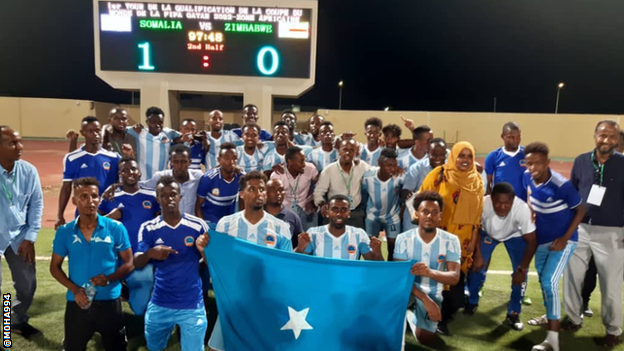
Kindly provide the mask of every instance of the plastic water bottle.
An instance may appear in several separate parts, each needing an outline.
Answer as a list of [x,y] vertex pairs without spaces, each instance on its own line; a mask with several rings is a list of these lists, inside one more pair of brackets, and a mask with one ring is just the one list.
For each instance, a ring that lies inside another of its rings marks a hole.
[[82,309],[87,309],[91,306],[97,291],[97,288],[90,283],[87,283],[85,286],[85,293],[87,297],[88,301],[88,304]]

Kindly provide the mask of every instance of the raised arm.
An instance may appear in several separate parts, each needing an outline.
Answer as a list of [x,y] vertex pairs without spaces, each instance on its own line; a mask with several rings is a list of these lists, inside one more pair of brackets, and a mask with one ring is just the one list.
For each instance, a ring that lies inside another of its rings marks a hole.
[[330,177],[328,172],[326,172],[326,169],[322,171],[313,193],[314,203],[316,206],[320,206],[326,202],[325,197],[329,189],[330,183]]
[[57,214],[57,217],[55,225],[55,229],[65,224],[66,222],[64,218],[64,214],[66,207],[71,195],[71,191],[72,181],[64,181],[60,192],[59,199],[59,206]]

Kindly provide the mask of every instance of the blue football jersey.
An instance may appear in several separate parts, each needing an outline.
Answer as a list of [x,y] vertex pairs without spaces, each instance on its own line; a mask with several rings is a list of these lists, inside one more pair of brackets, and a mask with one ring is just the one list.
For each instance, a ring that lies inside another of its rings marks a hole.
[[122,214],[121,223],[126,227],[133,252],[136,252],[138,248],[138,232],[142,224],[147,221],[154,219],[160,211],[160,206],[156,200],[156,195],[154,191],[141,189],[134,193],[128,193],[118,188],[114,195],[114,199],[111,201],[104,200],[100,203],[99,210],[105,215],[109,213],[115,209],[119,208]]

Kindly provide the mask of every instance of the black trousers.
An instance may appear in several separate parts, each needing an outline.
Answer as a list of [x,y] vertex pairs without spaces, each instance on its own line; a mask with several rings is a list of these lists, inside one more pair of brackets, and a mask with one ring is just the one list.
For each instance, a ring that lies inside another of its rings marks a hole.
[[93,302],[89,309],[83,310],[74,301],[67,301],[64,321],[65,325],[65,332],[64,345],[65,351],[81,351],[86,350],[87,344],[94,334],[96,332],[100,333],[103,345],[106,351],[111,351],[126,350],[127,342],[125,326],[120,298],[115,300],[97,300]]
[[448,291],[443,291],[443,300],[441,308],[442,320],[444,322],[448,322],[452,317],[455,312],[464,306],[465,302],[464,287],[465,289],[465,276],[463,272],[460,272],[460,277],[459,281],[455,286],[451,286]]

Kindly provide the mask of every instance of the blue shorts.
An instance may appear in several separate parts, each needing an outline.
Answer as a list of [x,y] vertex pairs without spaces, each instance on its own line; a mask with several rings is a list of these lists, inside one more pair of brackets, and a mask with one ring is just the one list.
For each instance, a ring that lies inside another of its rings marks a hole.
[[375,220],[371,220],[367,218],[365,220],[365,229],[369,236],[378,237],[380,232],[384,230],[387,238],[396,238],[401,232],[401,223],[385,223],[379,219]]
[[182,351],[204,351],[204,339],[207,327],[207,321],[205,307],[194,309],[174,309],[162,307],[149,302],[145,316],[145,337],[147,342],[147,346],[150,351],[156,351],[165,349],[172,332],[176,324],[180,326],[181,338],[181,347]]
[[[432,333],[436,333],[438,322],[431,321],[428,317],[428,314],[425,308],[423,303],[420,299],[416,298],[416,304],[414,309],[415,319],[412,323],[416,325],[417,328],[428,331]],[[439,303],[438,302],[438,306],[441,307]]]
[[147,264],[146,266],[140,269],[136,269],[127,276],[124,279],[129,290],[129,297],[128,302],[135,315],[141,316],[145,314],[146,309],[151,298],[154,282],[154,270],[152,264]]

